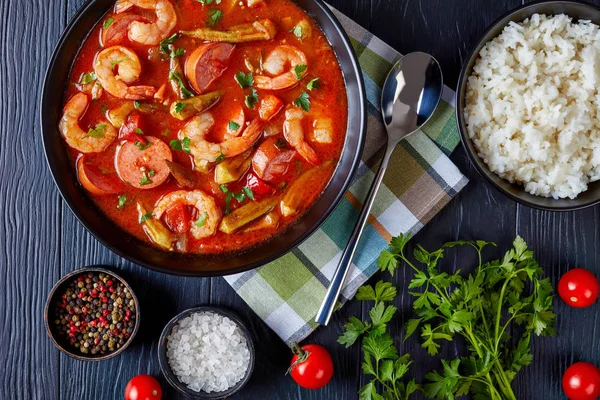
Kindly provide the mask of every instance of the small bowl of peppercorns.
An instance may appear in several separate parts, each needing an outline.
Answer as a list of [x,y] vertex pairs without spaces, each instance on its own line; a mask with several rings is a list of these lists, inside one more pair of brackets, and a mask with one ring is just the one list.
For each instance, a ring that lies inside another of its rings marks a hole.
[[90,361],[102,361],[116,356],[128,347],[139,328],[139,304],[136,296],[125,280],[113,272],[101,267],[91,266],[69,273],[56,283],[48,297],[45,309],[45,323],[47,332],[55,346],[61,351],[76,359]]

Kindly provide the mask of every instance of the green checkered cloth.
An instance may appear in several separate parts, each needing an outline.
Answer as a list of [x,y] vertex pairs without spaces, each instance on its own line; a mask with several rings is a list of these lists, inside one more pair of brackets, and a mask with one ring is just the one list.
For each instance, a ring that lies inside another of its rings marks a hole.
[[[362,69],[368,100],[368,116],[367,139],[362,161],[351,186],[345,197],[323,226],[298,247],[277,260],[258,269],[226,277],[227,281],[253,310],[287,343],[304,340],[317,326],[314,319],[357,219],[360,207],[374,178],[378,160],[387,139],[380,115],[379,104],[382,85],[391,67],[400,57],[399,53],[339,12],[333,10],[351,39]],[[342,304],[353,297],[357,289],[377,271],[377,258],[392,237],[401,233],[416,233],[466,185],[467,180],[447,157],[459,142],[453,103],[454,93],[446,87],[439,107],[432,119],[423,129],[400,143],[392,158],[355,256],[340,298]]]

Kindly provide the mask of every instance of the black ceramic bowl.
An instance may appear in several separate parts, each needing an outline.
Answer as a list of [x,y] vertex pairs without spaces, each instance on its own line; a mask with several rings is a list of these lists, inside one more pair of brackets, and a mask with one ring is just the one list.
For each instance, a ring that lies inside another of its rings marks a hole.
[[536,196],[527,193],[522,186],[508,182],[492,172],[481,158],[477,155],[477,151],[468,135],[463,111],[465,107],[465,98],[467,82],[467,78],[471,75],[473,67],[481,49],[485,44],[500,34],[510,21],[520,22],[536,13],[549,15],[564,14],[571,16],[575,22],[580,19],[589,20],[600,26],[600,9],[592,5],[576,1],[543,1],[534,3],[529,3],[513,11],[497,20],[484,34],[473,50],[468,60],[464,65],[460,76],[457,93],[457,119],[462,142],[471,161],[479,172],[496,188],[512,199],[527,206],[552,211],[570,211],[585,208],[600,203],[600,182],[596,182],[589,185],[588,190],[582,193],[575,199],[555,199]]
[[[103,266],[90,266],[71,272],[60,279],[52,288],[47,298],[44,311],[44,320],[47,332],[52,342],[59,350],[73,358],[85,361],[103,361],[114,357],[123,352],[132,342],[139,329],[140,323],[140,311],[139,302],[134,292],[130,286],[123,278],[112,271],[107,269]],[[60,337],[56,331],[53,323],[54,319],[53,310],[55,303],[71,281],[83,274],[86,274],[90,272],[95,273],[103,273],[110,276],[119,281],[128,289],[131,294],[135,304],[135,312],[136,316],[135,325],[132,334],[128,339],[119,349],[104,355],[85,355],[77,351]]]
[[318,24],[335,50],[345,80],[348,102],[348,128],[343,152],[334,175],[319,199],[299,222],[273,239],[242,253],[228,257],[211,258],[163,251],[132,236],[108,220],[89,198],[84,189],[79,185],[74,166],[58,130],[58,123],[62,113],[63,96],[72,64],[80,46],[92,28],[114,4],[114,0],[91,0],[80,9],[66,28],[55,50],[46,74],[41,103],[41,117],[42,135],[47,161],[57,186],[64,200],[78,219],[98,240],[115,253],[135,263],[160,272],[191,276],[219,276],[241,272],[257,267],[278,258],[302,242],[320,226],[335,208],[345,193],[359,164],[364,144],[366,117],[366,102],[361,71],[349,40],[336,18],[321,0],[295,0]]
[[[247,383],[253,373],[255,360],[254,347],[252,337],[243,323],[237,315],[223,308],[211,306],[200,306],[186,310],[179,314],[169,321],[163,330],[159,339],[158,348],[159,363],[162,372],[169,384],[180,393],[186,396],[199,399],[214,400],[224,399],[229,397],[241,390],[243,386]],[[190,389],[176,377],[172,371],[168,361],[166,353],[167,345],[167,340],[173,328],[179,321],[188,316],[199,312],[212,312],[227,317],[239,326],[239,328],[246,339],[250,353],[250,363],[245,375],[240,381],[228,390],[221,392],[213,392],[209,393],[203,392],[197,392]]]

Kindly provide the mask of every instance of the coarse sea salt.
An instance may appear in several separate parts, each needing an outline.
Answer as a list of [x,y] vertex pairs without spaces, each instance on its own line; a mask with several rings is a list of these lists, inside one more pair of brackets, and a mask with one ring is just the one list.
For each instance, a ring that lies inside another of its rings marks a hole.
[[194,391],[207,393],[224,391],[234,386],[245,376],[250,364],[250,353],[246,338],[236,323],[227,317],[211,312],[199,312],[182,319],[173,328],[167,339],[167,358],[172,371],[182,383]]

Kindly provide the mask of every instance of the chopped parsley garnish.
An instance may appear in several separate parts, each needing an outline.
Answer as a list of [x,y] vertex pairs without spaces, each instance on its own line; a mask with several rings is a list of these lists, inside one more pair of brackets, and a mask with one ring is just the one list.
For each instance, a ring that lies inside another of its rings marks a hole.
[[97,80],[97,77],[94,72],[86,72],[81,76],[80,83],[83,84],[89,84]]
[[247,74],[246,74],[242,71],[238,71],[235,75],[235,79],[236,81],[242,88],[252,86],[254,82],[252,71]]
[[244,188],[243,186],[243,191],[246,195],[249,198],[254,201],[255,199],[253,191],[252,192],[251,188],[245,186]]
[[136,100],[135,99],[134,104],[135,109],[139,109],[140,107],[140,102]]
[[129,58],[125,58],[111,62],[111,65],[113,72],[115,67],[116,66],[121,63],[125,61],[129,60]]
[[136,134],[140,135],[144,135],[143,129],[142,131],[140,128],[136,128],[135,131]]
[[209,18],[207,22],[207,26],[212,27],[214,27],[219,21],[223,16],[223,12],[221,10],[215,9],[210,9],[209,12]]
[[145,171],[144,173],[143,171],[142,176],[139,185],[141,186],[151,184],[152,182],[148,177],[148,176]]
[[179,33],[174,34],[168,38],[161,41],[159,45],[160,49],[161,52],[166,55],[170,55],[170,52],[169,45],[174,43],[179,37]]
[[177,102],[175,105],[175,112],[177,113],[181,113],[186,106],[188,104],[184,102]]
[[111,17],[109,18],[104,22],[103,27],[104,29],[108,29],[110,27],[114,20],[115,19]]
[[307,65],[297,65],[294,67],[294,71],[299,81],[300,80],[302,79],[302,73],[304,73],[307,69]]
[[[194,94],[186,88],[183,82],[183,80],[180,74],[172,71],[169,76],[170,81],[171,80],[176,80],[178,85],[181,90],[183,96],[186,98],[194,97]],[[180,111],[175,110],[178,112]]]
[[155,176],[155,172],[154,170],[150,170],[148,174],[149,177],[153,177]]
[[320,87],[319,78],[313,78],[307,85],[307,89],[310,91],[312,91],[312,90]]
[[255,104],[259,101],[256,89],[252,88],[251,89],[251,94],[245,96],[245,103],[248,108],[254,108]]
[[101,139],[105,137],[104,132],[107,126],[108,125],[103,124],[102,125],[98,125],[93,128],[89,128],[87,135],[84,137],[91,137],[97,139]]
[[219,156],[217,157],[215,161],[217,164],[223,162],[226,158],[225,154],[221,151]]
[[118,200],[117,209],[122,209],[127,203],[127,197],[126,195],[122,195],[118,197]]
[[202,227],[205,225],[207,217],[208,217],[208,214],[205,210],[194,223],[197,227]]
[[251,189],[247,187],[243,187],[242,191],[236,193],[232,192],[227,188],[225,184],[220,184],[220,190],[226,195],[225,200],[226,209],[225,207],[225,213],[227,216],[230,212],[230,208],[231,198],[235,199],[239,204],[246,200],[246,198],[250,198],[251,200],[255,200],[254,194]]
[[280,138],[278,138],[275,142],[274,144],[277,149],[281,150],[285,150],[288,148],[287,143],[284,139]]
[[181,140],[175,140],[175,139],[170,141],[170,147],[174,150],[179,151],[183,151],[189,155],[191,151],[190,146],[190,139],[187,137],[185,137]]
[[141,217],[139,221],[140,224],[145,222],[146,221],[153,216],[152,212],[148,212]]
[[292,33],[299,39],[302,39],[304,36],[304,32],[302,26],[299,24],[298,23],[292,30],[288,31]]
[[185,55],[186,50],[182,48],[175,48],[177,49],[173,49],[170,53],[170,57],[173,58],[175,58],[183,55],[184,53]]
[[228,126],[229,129],[233,131],[237,131],[240,127],[240,125],[233,121],[229,121]]
[[295,105],[303,109],[304,111],[309,112],[310,110],[310,97],[307,92],[302,92],[300,96],[292,103]]
[[140,151],[142,151],[146,149],[152,145],[152,143],[150,142],[145,143],[145,144],[139,141],[135,141],[134,144]]

